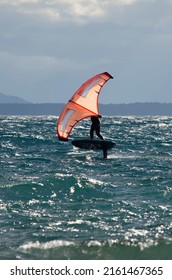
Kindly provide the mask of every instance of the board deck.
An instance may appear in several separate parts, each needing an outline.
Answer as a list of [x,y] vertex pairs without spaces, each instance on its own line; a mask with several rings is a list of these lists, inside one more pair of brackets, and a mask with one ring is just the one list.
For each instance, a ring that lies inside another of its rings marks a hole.
[[73,140],[72,143],[75,147],[91,150],[106,150],[111,149],[116,145],[115,143],[111,141],[101,140],[82,139],[78,140]]

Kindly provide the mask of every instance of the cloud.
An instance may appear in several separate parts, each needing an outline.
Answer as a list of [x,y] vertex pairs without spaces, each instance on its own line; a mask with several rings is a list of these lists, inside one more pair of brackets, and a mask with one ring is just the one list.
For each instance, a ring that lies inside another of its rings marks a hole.
[[172,23],[171,11],[172,5],[172,0],[166,0],[163,1],[159,0],[100,0],[102,1],[96,0],[56,0],[0,0],[0,6],[18,16],[24,16],[26,21],[32,21],[49,24],[53,23],[84,25],[89,25],[92,23],[108,22],[120,26],[135,25],[148,27],[163,28]]
[[[79,71],[79,66],[76,62],[69,58],[59,58],[50,56],[36,55],[27,55],[23,56],[19,54],[14,54],[0,51],[0,56],[0,83],[1,91],[5,93],[24,97],[28,100],[35,102],[40,102],[44,99],[48,102],[54,102],[57,98],[54,93],[55,89],[61,91],[59,85],[63,87],[63,80],[62,78],[65,73],[73,71]],[[60,95],[58,98],[60,99]],[[5,88],[5,90],[2,89]]]
[[[36,102],[36,95],[40,91],[38,101],[42,98],[46,101],[54,98],[54,90],[59,93],[59,100],[66,101],[65,94],[60,97],[60,93],[71,93],[85,80],[96,73],[103,71],[108,71],[118,79],[114,79],[115,95],[111,95],[111,103],[115,97],[115,102],[127,102],[144,99],[149,102],[153,98],[158,100],[163,99],[160,89],[166,84],[166,92],[171,93],[172,82],[167,78],[172,70],[171,64],[172,56],[171,52],[172,44],[172,19],[171,15],[172,1],[168,0],[87,0],[11,0],[0,0],[0,91],[5,93],[16,94]],[[155,92],[157,96],[152,96],[151,92]],[[172,98],[168,96],[167,102]]]
[[103,8],[104,6],[104,0],[100,5],[97,1],[91,0],[86,1],[78,0],[72,1],[68,0],[60,1],[61,0],[56,1],[40,0],[1,0],[0,5],[4,5],[13,8],[16,13],[25,15],[29,15],[33,17],[35,16],[39,16],[43,18],[47,17],[46,18],[52,21],[72,21],[84,23],[91,18],[95,20],[104,16],[105,13]]
[[0,5],[4,5],[13,8],[17,13],[21,14],[25,14],[35,16],[47,17],[50,20],[57,21],[61,20],[62,21],[71,21],[79,23],[86,23],[90,20],[94,21],[102,19],[106,20],[110,11],[115,7],[129,5],[131,5],[139,0],[101,0],[103,1],[95,0],[74,0],[76,1],[70,0],[1,0]]
[[117,2],[114,4],[123,5],[130,5],[138,1],[139,0],[118,0],[116,1],[110,1],[113,2]]
[[65,58],[59,59],[55,57],[37,55],[29,55],[25,56],[12,54],[5,52],[0,52],[0,57],[1,65],[0,70],[3,74],[3,68],[8,68],[8,75],[13,76],[17,76],[20,78],[25,75],[33,78],[34,79],[41,76],[44,77],[48,74],[56,72],[56,73],[60,71],[77,69],[77,65],[70,59]]
[[0,3],[0,4],[4,5],[19,6],[17,5],[28,4],[38,3],[41,1],[39,0],[1,0]]
[[21,14],[26,15],[33,17],[38,16],[38,17],[41,16],[42,18],[46,18],[44,17],[51,19],[53,21],[60,21],[61,17],[60,19],[60,14],[57,10],[49,8],[41,8],[37,9],[31,8],[29,9],[19,8],[18,7],[17,12]]
[[[5,7],[9,9],[13,9],[14,13],[21,15],[27,16],[33,18],[38,21],[47,21],[67,23],[84,24],[89,24],[92,22],[111,22],[118,25],[126,25],[131,23],[149,25],[150,23],[155,25],[155,16],[156,18],[156,23],[160,25],[167,23],[166,17],[163,13],[163,9],[167,10],[168,5],[171,6],[172,2],[171,0],[158,1],[152,0],[86,0],[81,0],[13,0],[1,0],[0,5]],[[168,21],[172,21],[170,14],[169,13]],[[157,11],[159,15],[157,16]],[[145,14],[147,11],[147,15]]]

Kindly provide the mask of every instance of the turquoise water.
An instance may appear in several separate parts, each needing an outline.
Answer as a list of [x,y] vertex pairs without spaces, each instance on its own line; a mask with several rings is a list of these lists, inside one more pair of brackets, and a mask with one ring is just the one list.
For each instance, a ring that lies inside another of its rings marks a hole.
[[[53,116],[28,117],[0,116],[0,136],[1,140],[0,185],[0,259],[154,259],[172,259],[172,140],[171,136],[172,124],[172,117],[105,117],[101,118],[103,135],[108,140],[116,142],[116,147],[109,151],[108,159],[104,160],[101,151],[89,151],[78,149],[72,146],[71,141],[65,142],[58,141],[56,134],[56,127],[57,117]],[[89,134],[90,120],[85,120],[77,125],[71,133],[70,140],[82,137],[86,138]]]

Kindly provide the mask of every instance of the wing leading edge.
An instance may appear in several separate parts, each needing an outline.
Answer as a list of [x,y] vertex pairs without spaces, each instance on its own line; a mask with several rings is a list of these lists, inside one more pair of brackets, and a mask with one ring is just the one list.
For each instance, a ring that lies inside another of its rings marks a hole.
[[108,72],[104,72],[96,75],[85,82],[74,94],[65,106],[62,111],[59,117],[57,125],[57,130],[58,138],[61,140],[67,141],[70,133],[73,128],[76,124],[76,123],[85,118],[93,116],[97,116],[99,115],[98,100],[99,94],[101,90],[104,85],[109,79],[113,78]]

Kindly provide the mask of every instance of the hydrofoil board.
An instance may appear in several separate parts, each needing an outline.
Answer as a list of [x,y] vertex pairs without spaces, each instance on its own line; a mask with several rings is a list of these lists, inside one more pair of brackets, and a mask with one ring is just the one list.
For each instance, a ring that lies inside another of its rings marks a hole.
[[114,142],[105,140],[98,140],[84,139],[80,139],[78,140],[74,140],[72,141],[72,145],[76,146],[75,147],[91,150],[103,150],[104,159],[105,158],[107,158],[107,151],[108,149],[112,149],[116,144]]

